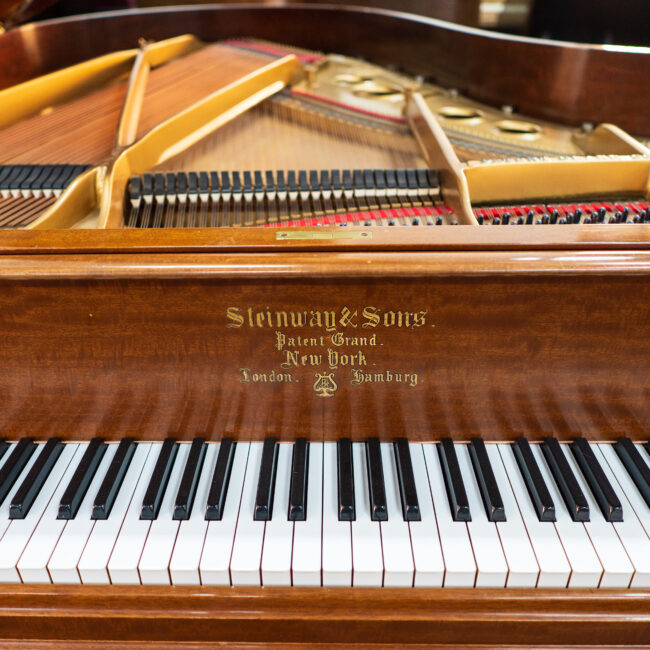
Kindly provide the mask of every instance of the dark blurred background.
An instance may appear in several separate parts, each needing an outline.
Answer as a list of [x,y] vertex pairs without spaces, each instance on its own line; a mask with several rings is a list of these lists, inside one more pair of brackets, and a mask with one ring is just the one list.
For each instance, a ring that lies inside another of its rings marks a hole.
[[[329,0],[328,4],[347,5],[362,5],[409,12],[450,21],[465,25],[509,33],[561,40],[603,44],[636,45],[650,46],[650,0],[404,0]],[[103,10],[185,4],[201,4],[200,2],[184,3],[176,1],[146,0],[106,0],[98,2],[89,2],[85,0],[61,0],[32,19],[44,19]],[[275,5],[290,4],[289,0],[258,0],[259,4]],[[302,0],[306,3],[313,3],[309,0]]]

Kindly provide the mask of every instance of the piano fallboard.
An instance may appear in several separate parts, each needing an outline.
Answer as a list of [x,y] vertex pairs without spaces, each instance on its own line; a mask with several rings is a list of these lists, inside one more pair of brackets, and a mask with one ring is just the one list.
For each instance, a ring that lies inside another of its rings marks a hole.
[[[459,225],[461,242],[421,246],[387,241],[377,250],[353,239],[278,242],[272,232],[237,235],[237,246],[229,245],[227,235],[212,243],[207,233],[152,233],[147,241],[137,232],[8,233],[0,258],[0,337],[9,344],[0,349],[0,427],[6,437],[59,435],[66,439],[119,438],[127,434],[142,439],[159,439],[163,430],[185,440],[200,432],[216,438],[226,434],[255,441],[271,432],[280,439],[336,440],[343,425],[353,438],[406,436],[423,442],[447,434],[466,439],[477,433],[489,440],[512,439],[520,432],[534,439],[551,430],[562,440],[580,434],[592,439],[610,440],[622,434],[645,440],[650,425],[648,320],[650,255],[643,237],[618,245],[576,233],[563,246],[544,235],[526,245],[504,244],[512,232],[476,236]],[[644,226],[606,226],[627,233]],[[380,245],[384,228],[372,233]]]

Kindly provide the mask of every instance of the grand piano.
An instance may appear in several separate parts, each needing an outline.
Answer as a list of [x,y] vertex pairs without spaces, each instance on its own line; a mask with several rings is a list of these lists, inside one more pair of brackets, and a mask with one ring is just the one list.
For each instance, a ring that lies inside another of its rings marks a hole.
[[113,12],[15,26],[0,35],[0,363],[0,636],[3,646],[53,647],[301,645],[580,646],[642,645],[650,640],[650,173],[649,50],[593,46],[500,35],[391,11],[337,7],[205,6]]

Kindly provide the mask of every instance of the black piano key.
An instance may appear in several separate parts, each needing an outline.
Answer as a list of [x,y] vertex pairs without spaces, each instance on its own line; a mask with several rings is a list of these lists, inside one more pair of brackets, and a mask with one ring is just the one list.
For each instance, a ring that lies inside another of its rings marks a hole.
[[402,512],[404,521],[420,521],[421,517],[410,451],[408,440],[404,438],[400,438],[394,441],[394,450],[402,508]]
[[356,517],[353,464],[352,453],[352,444],[350,438],[342,438],[337,441],[337,467],[339,511],[338,517],[340,521],[355,521]]
[[299,438],[294,442],[291,474],[288,519],[291,521],[306,521],[307,517],[307,499],[308,479],[309,457],[309,444],[305,438]]
[[542,521],[552,522],[556,521],[554,504],[526,438],[517,438],[513,445],[514,454],[527,487],[539,520]]
[[258,482],[254,513],[254,520],[259,521],[270,521],[272,517],[274,490],[277,467],[278,447],[274,438],[268,438],[264,440]]
[[623,511],[621,503],[589,444],[585,438],[577,438],[570,445],[571,450],[602,512],[605,519],[609,522],[623,522]]
[[542,443],[542,450],[567,507],[573,521],[589,521],[590,516],[588,503],[570,467],[557,439],[552,437],[546,437]]
[[437,446],[441,463],[451,511],[452,517],[455,521],[471,521],[471,513],[453,441],[451,438],[443,438]]
[[484,441],[480,438],[474,438],[470,441],[469,448],[469,453],[479,488],[485,508],[487,517],[489,521],[494,522],[506,521],[506,515],[501,495],[493,472]]
[[13,497],[10,505],[9,514],[9,519],[24,519],[27,515],[59,457],[63,449],[63,444],[60,438],[50,438],[45,444],[30,471]]
[[0,460],[3,458],[6,452],[10,445],[9,443],[4,440],[0,439]]
[[57,519],[74,519],[91,482],[95,475],[98,467],[107,449],[106,443],[100,438],[94,438],[89,444],[59,504]]
[[650,441],[644,443],[644,447],[649,457],[650,457]]
[[187,520],[191,515],[193,505],[200,475],[202,469],[206,451],[206,447],[205,440],[201,438],[195,438],[191,444],[190,449],[175,501],[173,516],[173,520]]
[[614,445],[615,450],[648,506],[650,506],[650,468],[646,463],[639,453],[633,442],[628,437],[622,437],[618,439]]
[[439,175],[437,169],[427,169],[427,174],[428,184],[430,188],[435,188],[439,186]]
[[108,519],[117,495],[130,464],[136,448],[136,442],[131,438],[124,438],[120,442],[115,453],[100,487],[94,500],[91,519],[96,520],[103,520]]
[[27,437],[23,437],[16,445],[12,452],[0,470],[0,504],[5,500],[9,492],[31,457],[37,447],[32,438]]
[[154,520],[157,518],[175,459],[178,451],[178,444],[174,438],[167,438],[163,443],[161,449],[142,503],[141,510],[140,519],[145,520]]
[[221,442],[210,489],[207,500],[205,520],[222,520],[226,497],[232,468],[236,445],[232,438],[224,438]]
[[388,521],[388,516],[381,453],[380,443],[378,438],[369,438],[365,444],[366,453],[371,519],[374,521]]

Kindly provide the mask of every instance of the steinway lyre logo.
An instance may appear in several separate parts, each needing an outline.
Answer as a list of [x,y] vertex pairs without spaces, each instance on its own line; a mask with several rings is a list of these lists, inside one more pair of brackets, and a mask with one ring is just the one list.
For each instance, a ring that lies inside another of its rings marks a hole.
[[314,390],[319,397],[332,397],[338,388],[338,386],[334,379],[334,373],[316,373],[316,379],[313,385]]

